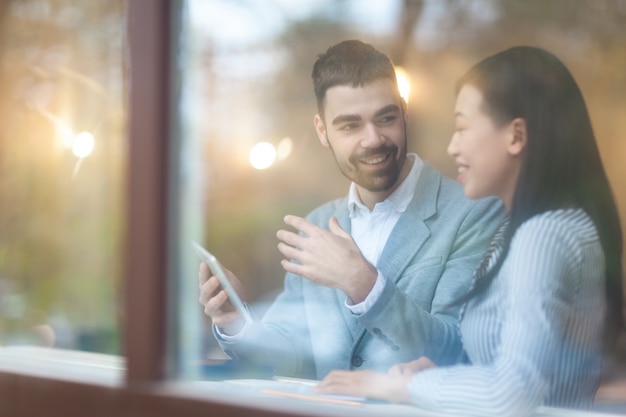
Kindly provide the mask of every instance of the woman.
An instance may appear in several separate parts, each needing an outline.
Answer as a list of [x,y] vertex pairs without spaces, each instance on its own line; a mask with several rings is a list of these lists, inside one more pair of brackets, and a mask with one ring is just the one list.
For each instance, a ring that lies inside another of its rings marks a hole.
[[621,275],[622,236],[616,207],[602,164],[582,94],[567,68],[549,52],[535,47],[514,47],[483,60],[462,77],[457,84],[456,129],[448,149],[458,166],[458,179],[470,199],[498,195],[506,206],[509,216],[496,235],[489,251],[475,273],[473,287],[460,302],[465,303],[460,318],[460,336],[470,364],[438,368],[426,358],[393,367],[387,375],[366,371],[333,371],[318,386],[318,392],[365,396],[399,402],[410,402],[435,411],[467,415],[527,415],[540,405],[583,408],[590,407],[599,384],[605,343],[623,326]]

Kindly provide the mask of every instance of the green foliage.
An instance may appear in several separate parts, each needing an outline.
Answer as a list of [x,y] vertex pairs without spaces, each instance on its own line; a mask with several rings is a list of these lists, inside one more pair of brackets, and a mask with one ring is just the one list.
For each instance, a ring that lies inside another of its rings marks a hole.
[[[123,187],[125,140],[123,74],[123,44],[125,5],[123,1],[95,1],[82,4],[64,0],[44,1],[2,1],[0,33],[0,87],[3,92],[0,101],[0,177],[0,265],[0,302],[19,298],[21,307],[7,307],[0,319],[14,328],[6,334],[30,334],[34,325],[70,323],[58,328],[61,347],[81,347],[84,334],[99,332],[109,335],[98,346],[109,352],[117,350],[117,288],[121,278]],[[63,142],[82,131],[88,131],[95,136],[95,152],[80,161]],[[68,329],[72,334],[61,335]]]

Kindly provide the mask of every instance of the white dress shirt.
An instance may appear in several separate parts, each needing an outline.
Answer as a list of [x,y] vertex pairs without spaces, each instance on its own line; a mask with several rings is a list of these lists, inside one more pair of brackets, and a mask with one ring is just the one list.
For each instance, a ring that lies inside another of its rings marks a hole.
[[[413,161],[413,165],[407,177],[393,193],[385,200],[376,204],[371,211],[362,203],[358,195],[355,182],[351,184],[348,197],[349,214],[351,221],[351,235],[364,256],[372,265],[376,266],[379,258],[394,227],[400,217],[404,212],[413,198],[417,183],[424,164],[417,154],[409,153],[408,158]],[[346,298],[346,305],[354,315],[365,314],[378,298],[384,286],[386,277],[378,270],[378,276],[374,286],[364,301],[357,304],[351,304],[350,300]]]
[[[350,187],[348,197],[349,214],[351,219],[351,233],[357,245],[367,260],[375,266],[397,221],[412,200],[419,176],[424,163],[416,154],[410,153],[406,156],[413,161],[413,165],[407,177],[397,189],[384,201],[376,204],[372,211],[362,204],[354,183]],[[374,303],[378,298],[384,287],[385,281],[384,275],[379,271],[375,285],[363,302],[356,304],[351,304],[347,298],[345,303],[354,315],[364,314]],[[249,323],[246,323],[241,331],[234,335],[226,335],[217,328],[217,334],[225,340],[236,340],[245,330]]]

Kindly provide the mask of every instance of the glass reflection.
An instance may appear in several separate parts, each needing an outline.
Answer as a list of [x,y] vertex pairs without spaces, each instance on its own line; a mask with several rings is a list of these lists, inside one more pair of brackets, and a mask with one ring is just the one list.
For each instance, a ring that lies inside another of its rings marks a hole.
[[31,344],[112,353],[119,353],[118,300],[122,255],[121,246],[125,145],[124,71],[125,1],[108,1],[76,2],[69,0],[3,1],[0,7],[0,118],[0,260],[0,345]]
[[[282,217],[288,213],[303,215],[324,201],[345,195],[349,184],[337,175],[331,154],[319,145],[311,120],[316,111],[310,78],[311,66],[318,54],[341,39],[358,38],[387,52],[409,77],[410,97],[409,149],[452,177],[455,169],[445,149],[453,129],[453,81],[475,60],[518,43],[540,45],[558,52],[579,80],[588,102],[605,165],[616,194],[622,218],[626,217],[626,194],[622,185],[626,172],[618,157],[626,152],[625,144],[617,140],[624,123],[619,116],[626,108],[626,77],[621,70],[626,56],[620,45],[626,40],[626,33],[620,29],[626,15],[623,2],[602,1],[600,7],[585,6],[585,13],[565,14],[557,12],[572,7],[564,0],[556,0],[552,9],[537,0],[527,2],[482,0],[460,4],[435,0],[379,2],[371,1],[302,1],[295,5],[285,0],[269,3],[190,0],[185,18],[189,30],[184,41],[190,65],[182,75],[184,118],[190,137],[184,137],[193,147],[191,160],[181,156],[183,166],[192,167],[201,197],[193,196],[193,225],[185,230],[206,246],[244,282],[248,303],[260,316],[282,288],[283,273],[274,233],[283,226]],[[210,323],[192,303],[197,297],[192,291],[184,298],[202,319],[202,358],[224,357],[211,338]],[[192,280],[197,274],[197,259],[188,255],[182,280]],[[281,145],[290,149],[282,158]],[[253,151],[257,145],[268,151]],[[179,204],[189,206],[191,198]]]

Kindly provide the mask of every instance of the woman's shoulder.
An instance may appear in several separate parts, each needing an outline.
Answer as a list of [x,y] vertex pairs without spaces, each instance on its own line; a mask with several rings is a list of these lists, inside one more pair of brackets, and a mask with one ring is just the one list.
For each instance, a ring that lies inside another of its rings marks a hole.
[[534,216],[529,219],[520,226],[516,234],[524,235],[531,234],[537,237],[543,237],[553,240],[569,239],[584,240],[597,240],[597,234],[594,223],[584,210],[579,208],[563,208],[565,209],[552,210],[541,213]]
[[511,244],[512,248],[523,249],[525,253],[531,253],[540,258],[547,257],[554,258],[564,256],[572,261],[581,257],[585,247],[592,245],[599,245],[599,238],[594,223],[584,210],[577,208],[565,208],[567,209],[552,210],[535,215],[522,224],[515,233]]
[[[563,283],[572,286],[582,277],[580,272],[584,265],[601,267],[603,258],[601,245],[593,222],[583,209],[560,209],[539,214],[534,216],[521,225],[514,234],[509,255],[510,259],[511,270],[520,272],[520,280],[515,281],[520,286],[544,289]],[[552,279],[545,279],[546,274],[551,275]]]

